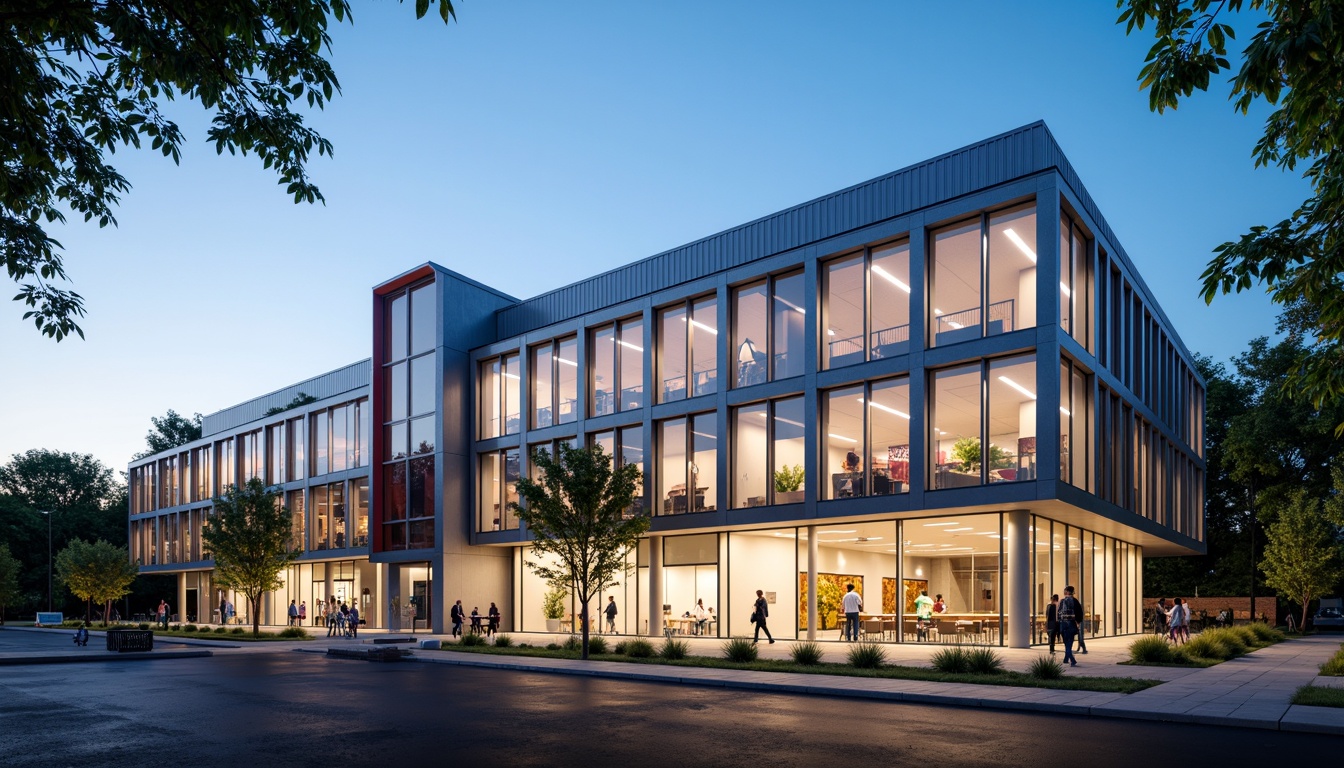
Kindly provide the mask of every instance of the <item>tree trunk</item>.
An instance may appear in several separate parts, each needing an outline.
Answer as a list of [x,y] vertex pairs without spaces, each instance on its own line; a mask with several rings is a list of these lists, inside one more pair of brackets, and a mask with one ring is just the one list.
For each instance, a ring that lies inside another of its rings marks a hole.
[[107,600],[104,607],[103,621],[102,626],[105,627],[109,626],[109,616],[110,616],[112,600]]
[[580,618],[581,624],[581,658],[585,660],[589,659],[589,647],[590,625],[588,608],[589,600],[583,600],[581,603]]
[[1311,600],[1311,596],[1309,593],[1303,596],[1303,603],[1302,620],[1299,626],[1299,630],[1305,634],[1309,605]]
[[249,603],[251,607],[253,623],[253,632],[254,638],[259,636],[260,605],[261,593],[254,595],[248,595]]

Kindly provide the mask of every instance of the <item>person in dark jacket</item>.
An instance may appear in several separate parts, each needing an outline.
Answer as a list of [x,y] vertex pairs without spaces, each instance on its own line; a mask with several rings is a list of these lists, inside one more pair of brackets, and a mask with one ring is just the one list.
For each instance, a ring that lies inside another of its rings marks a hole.
[[460,598],[450,609],[450,618],[453,626],[452,631],[452,636],[457,637],[462,635],[462,625],[465,617]]
[[1057,618],[1063,639],[1064,649],[1064,660],[1072,666],[1078,666],[1073,653],[1073,640],[1078,635],[1082,616],[1082,606],[1074,595],[1074,586],[1066,586],[1063,597],[1057,610]]
[[756,590],[757,598],[755,602],[752,617],[755,624],[755,631],[753,641],[754,645],[759,639],[760,632],[764,630],[770,644],[775,642],[767,626],[768,608],[768,604],[766,600],[763,596],[763,590]]
[[1058,610],[1059,598],[1059,594],[1052,594],[1050,602],[1046,607],[1045,626],[1048,637],[1049,647],[1049,653],[1053,654],[1056,653],[1055,644],[1060,635],[1057,614]]

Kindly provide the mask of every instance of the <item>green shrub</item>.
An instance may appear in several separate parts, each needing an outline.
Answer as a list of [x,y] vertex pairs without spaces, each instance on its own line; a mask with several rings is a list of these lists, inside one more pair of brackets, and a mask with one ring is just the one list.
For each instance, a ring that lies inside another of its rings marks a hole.
[[1226,659],[1226,647],[1212,636],[1207,633],[1201,633],[1193,636],[1189,642],[1180,649],[1188,656],[1199,659],[1220,660]]
[[561,649],[560,645],[556,643],[549,643],[545,646],[546,650],[556,651]]
[[1265,623],[1259,622],[1252,622],[1251,624],[1246,625],[1262,644],[1271,644],[1281,642],[1286,639],[1284,634]]
[[581,639],[575,635],[569,635],[563,643],[562,648],[567,651],[576,652],[581,650],[582,646]]
[[1235,634],[1246,645],[1250,648],[1254,648],[1261,645],[1259,637],[1255,631],[1248,625],[1241,625],[1232,627],[1227,630]]
[[802,642],[794,645],[791,650],[792,659],[796,664],[809,666],[819,664],[824,656],[824,652],[819,644],[815,642]]
[[284,629],[278,633],[278,637],[290,639],[307,639],[309,636],[304,628],[297,626],[293,626]]
[[1223,658],[1228,659],[1243,655],[1248,651],[1248,647],[1241,634],[1229,628],[1210,630],[1200,634],[1207,634],[1216,642],[1224,646],[1225,654]]
[[632,639],[625,644],[625,654],[634,658],[650,658],[654,656],[656,652],[654,647],[649,641],[641,639]]
[[172,631],[181,631],[183,627],[181,624],[173,624],[168,628]]
[[1344,646],[1339,651],[1334,654],[1335,655],[1320,666],[1320,675],[1325,676],[1344,676]]
[[1041,655],[1031,663],[1028,669],[1028,674],[1034,678],[1044,680],[1054,680],[1061,679],[1064,675],[1064,664],[1051,656]]
[[876,669],[882,667],[886,662],[886,652],[884,648],[876,643],[861,642],[850,646],[847,655],[847,661],[853,667],[865,669]]
[[975,648],[968,651],[967,659],[969,671],[976,674],[997,674],[1004,671],[1004,660],[990,648]]
[[194,624],[187,624],[182,626],[182,631],[190,633],[194,633],[199,630],[198,626]]
[[1172,648],[1164,636],[1154,635],[1147,635],[1134,640],[1129,647],[1129,655],[1130,661],[1139,664],[1164,663],[1171,663],[1173,659]]
[[482,646],[486,645],[486,641],[484,637],[478,634],[472,633],[467,633],[462,636],[459,644],[462,646],[471,647]]
[[590,654],[605,654],[608,652],[607,639],[601,636],[590,636],[589,641],[589,650]]
[[969,653],[961,647],[953,647],[938,651],[931,658],[931,663],[934,669],[946,673],[963,674],[968,672],[970,668]]
[[150,629],[150,624],[146,622],[142,622],[137,625],[138,629],[142,630],[146,630]]
[[244,634],[247,630],[242,627],[236,627],[231,630],[231,634],[239,635]]
[[224,626],[221,626],[214,629],[213,632],[217,634],[224,634],[228,633],[228,628]]
[[612,650],[614,654],[623,655],[627,654],[629,642],[627,641],[622,641],[615,644],[614,648]]
[[749,639],[745,637],[734,637],[723,644],[722,649],[725,658],[736,663],[748,663],[756,661],[758,656],[755,644]]
[[689,653],[689,643],[683,640],[677,640],[667,637],[659,650],[659,655],[663,658],[669,660],[675,660],[684,659]]
[[505,648],[509,647],[513,644],[511,636],[507,634],[500,634],[495,636],[494,643],[495,647]]

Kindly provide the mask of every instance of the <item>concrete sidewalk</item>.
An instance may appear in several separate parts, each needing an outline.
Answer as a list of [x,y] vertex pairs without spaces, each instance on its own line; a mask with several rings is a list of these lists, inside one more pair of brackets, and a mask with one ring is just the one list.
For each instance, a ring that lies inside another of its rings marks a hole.
[[[1340,648],[1341,636],[1316,636],[1294,639],[1206,669],[1122,665],[1133,637],[1090,639],[1088,655],[1079,655],[1079,666],[1065,671],[1067,676],[1125,677],[1164,681],[1158,685],[1133,694],[1107,693],[985,685],[667,666],[615,662],[486,655],[466,652],[418,650],[419,639],[450,640],[442,636],[369,632],[356,639],[319,636],[310,641],[229,643],[226,639],[165,638],[164,643],[208,649],[215,655],[255,654],[298,651],[323,654],[331,647],[372,647],[374,641],[408,640],[391,646],[417,649],[407,661],[667,683],[1001,709],[1154,720],[1344,735],[1344,709],[1291,705],[1295,689],[1308,683],[1344,688],[1344,678],[1317,678],[1318,667]],[[889,664],[928,666],[931,654],[950,646],[935,644],[884,644]],[[1045,648],[1019,649],[995,648],[1009,670],[1024,671],[1033,660],[1048,653]],[[163,657],[158,650],[150,654],[111,654],[90,649],[102,643],[101,632],[92,633],[86,661]],[[720,656],[724,639],[686,637],[692,655]],[[794,641],[782,640],[772,645],[763,642],[757,647],[761,658],[788,659]],[[569,635],[513,634],[514,640],[535,646],[564,641]],[[0,631],[0,663],[38,663],[31,652],[7,652]],[[822,645],[827,661],[842,661],[849,645],[825,641]],[[69,632],[4,627],[15,632],[60,635],[60,643],[69,643]],[[51,650],[52,655],[72,656],[64,647]],[[607,636],[609,643],[631,638],[627,636]]]

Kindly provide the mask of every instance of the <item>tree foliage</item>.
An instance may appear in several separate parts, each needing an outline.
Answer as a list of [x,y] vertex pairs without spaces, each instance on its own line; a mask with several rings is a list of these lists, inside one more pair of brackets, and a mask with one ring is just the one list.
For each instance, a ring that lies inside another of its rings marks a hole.
[[[651,523],[646,515],[630,513],[642,473],[636,464],[615,467],[600,445],[582,449],[562,444],[554,459],[542,450],[533,454],[532,461],[540,473],[540,480],[519,479],[518,492],[525,505],[510,503],[512,509],[534,537],[533,554],[539,559],[526,561],[529,568],[546,581],[575,591],[582,618],[589,618],[589,603],[627,574],[630,566],[627,556]],[[582,656],[588,657],[589,621],[582,621]]]
[[125,548],[116,546],[100,539],[91,544],[81,539],[75,539],[59,552],[54,560],[57,578],[77,597],[89,603],[95,602],[103,606],[104,625],[106,626],[111,603],[129,593],[138,573],[138,566],[131,562]]
[[1340,530],[1326,519],[1321,499],[1310,496],[1305,489],[1293,493],[1279,509],[1274,524],[1270,526],[1262,564],[1267,584],[1302,605],[1302,626],[1305,627],[1310,602],[1333,588],[1344,573],[1341,563]]
[[21,564],[11,553],[7,543],[0,542],[0,626],[4,623],[5,608],[17,602],[20,596],[19,575]]
[[214,581],[219,586],[238,590],[248,599],[255,635],[259,633],[261,599],[266,592],[275,590],[282,586],[279,576],[282,570],[302,553],[294,546],[291,516],[287,508],[281,505],[281,492],[267,487],[255,476],[242,486],[230,486],[224,495],[214,499],[214,510],[202,529],[202,537],[215,562]]
[[[1344,399],[1344,99],[1340,98],[1340,83],[1344,81],[1344,1],[1251,0],[1119,0],[1120,22],[1130,34],[1151,24],[1155,41],[1138,76],[1155,112],[1176,108],[1182,99],[1208,89],[1212,76],[1232,70],[1228,49],[1235,36],[1234,21],[1248,22],[1247,16],[1266,16],[1243,49],[1229,88],[1235,109],[1244,114],[1259,101],[1274,107],[1252,152],[1255,164],[1293,170],[1302,163],[1313,194],[1278,224],[1254,226],[1237,240],[1218,245],[1202,277],[1202,296],[1209,303],[1218,295],[1266,287],[1274,301],[1286,307],[1303,349],[1284,382],[1286,391],[1320,406]],[[1344,433],[1344,420],[1336,428]]]
[[202,433],[202,415],[196,412],[191,418],[184,417],[170,408],[163,417],[151,417],[152,429],[146,433],[147,450],[136,454],[135,458],[139,459],[178,447],[199,439]]
[[90,455],[42,449],[33,449],[20,454],[15,454],[10,462],[0,467],[0,491],[11,496],[33,510],[53,510],[59,512],[80,509],[100,509],[114,496],[118,485],[112,470]]
[[[295,203],[324,200],[306,169],[311,154],[331,155],[332,144],[304,122],[300,109],[322,109],[341,87],[325,55],[330,49],[329,25],[351,19],[349,0],[138,0],[0,0],[0,137],[0,248],[9,277],[21,287],[15,300],[23,302],[40,332],[59,341],[72,333],[83,334],[76,321],[85,314],[82,296],[58,284],[67,278],[59,244],[46,228],[65,221],[67,210],[102,227],[116,223],[113,211],[131,183],[106,161],[107,154],[148,141],[151,148],[178,163],[184,136],[164,111],[166,101],[196,101],[213,116],[207,138],[218,153],[255,153],[265,168],[274,169]],[[436,0],[444,22],[454,17],[451,0]],[[416,17],[424,17],[435,0],[416,0]]]
[[265,411],[264,416],[270,416],[309,404],[317,401],[318,397],[301,392],[300,392],[286,404],[270,408]]

